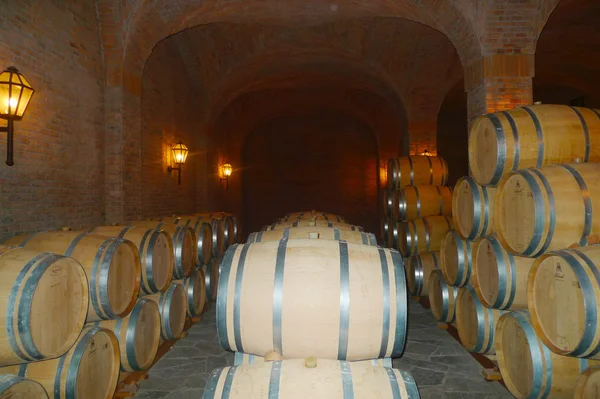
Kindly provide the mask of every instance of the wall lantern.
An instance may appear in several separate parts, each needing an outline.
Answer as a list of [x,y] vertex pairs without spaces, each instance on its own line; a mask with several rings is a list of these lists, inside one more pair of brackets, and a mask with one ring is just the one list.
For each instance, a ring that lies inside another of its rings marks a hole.
[[173,146],[171,152],[172,150],[173,162],[177,165],[176,167],[170,166],[168,168],[168,172],[170,173],[174,170],[178,171],[178,185],[181,185],[181,167],[186,161],[189,151],[189,149],[181,142],[179,142]]
[[432,156],[432,154],[426,149],[419,155],[426,156]]
[[232,165],[228,163],[226,163],[221,166],[221,171],[220,184],[225,183],[225,189],[228,189],[228,180],[232,173],[233,169],[232,170]]
[[22,119],[27,107],[34,92],[34,90],[23,76],[16,68],[11,66],[0,74],[0,118],[7,120],[7,127],[0,127],[0,132],[7,132],[7,158],[6,163],[9,167],[14,165],[13,154],[13,137],[14,131],[13,122],[18,121]]

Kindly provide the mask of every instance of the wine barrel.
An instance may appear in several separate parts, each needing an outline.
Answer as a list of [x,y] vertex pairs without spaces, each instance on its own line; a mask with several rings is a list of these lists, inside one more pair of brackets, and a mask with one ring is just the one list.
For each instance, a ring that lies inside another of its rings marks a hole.
[[514,256],[505,250],[494,236],[480,237],[472,246],[472,273],[471,280],[480,301],[487,307],[504,310],[514,310],[527,309],[528,305],[527,294],[527,283],[529,272],[535,259],[526,257]]
[[392,216],[394,220],[403,221],[414,220],[429,216],[452,216],[452,192],[449,187],[431,186],[408,186],[400,190],[395,191],[392,200]]
[[408,256],[424,252],[435,251],[440,250],[443,237],[453,228],[451,220],[444,216],[431,216],[422,219],[396,223],[394,227],[395,230],[393,234],[397,237],[395,244],[395,248],[399,250],[403,256]]
[[216,369],[212,372],[206,385],[203,398],[208,399],[229,397],[231,399],[266,398],[296,399],[301,398],[326,399],[366,398],[396,399],[403,398],[419,399],[419,393],[411,373],[379,366],[374,366],[367,362],[356,363],[324,359],[317,359],[314,365],[303,359],[288,359],[281,361],[254,363]]
[[527,311],[521,311],[507,312],[500,317],[497,324],[496,334],[497,340],[496,344],[498,365],[505,384],[513,396],[519,399],[532,398],[573,398],[575,384],[579,374],[590,366],[598,365],[599,361],[562,356],[553,353],[538,339],[531,324],[531,320]]
[[10,374],[3,375],[0,375],[0,398],[9,399],[48,399],[48,394],[42,385],[35,381],[29,379],[25,379],[16,375]]
[[9,245],[19,245],[30,250],[51,252],[71,257],[78,261],[86,272],[89,286],[89,302],[86,322],[113,319],[123,317],[129,313],[135,304],[139,293],[141,276],[140,258],[135,244],[128,240],[114,237],[108,237],[92,233],[68,231],[50,231],[29,235],[14,236],[5,242]]
[[429,280],[429,300],[432,313],[436,321],[450,323],[454,322],[455,318],[455,309],[456,297],[458,292],[458,288],[453,286],[449,286],[445,280],[440,270],[433,270],[430,275]]
[[186,291],[180,283],[173,282],[166,291],[144,297],[154,302],[158,305],[161,321],[161,338],[165,340],[173,340],[179,338],[183,331],[186,318],[187,304],[187,298]]
[[219,280],[220,264],[218,259],[214,258],[202,267],[205,276],[206,294],[208,301],[216,301],[217,299]]
[[478,185],[473,178],[467,176],[459,179],[455,186],[452,198],[452,215],[457,232],[464,238],[473,241],[478,237],[491,234],[494,230],[494,213],[495,205],[494,201],[496,192],[496,187],[487,187]]
[[576,399],[600,399],[600,367],[590,367],[580,374],[576,381],[573,398]]
[[302,220],[298,221],[282,222],[272,224],[267,226],[263,231],[276,230],[280,229],[284,229],[292,227],[324,227],[337,228],[341,230],[363,231],[363,227],[342,223],[332,222],[328,220],[318,220],[312,221],[308,220]]
[[302,357],[309,352],[315,356],[345,360],[360,360],[372,358],[397,357],[402,353],[406,336],[407,300],[404,269],[399,252],[378,247],[347,243],[343,241],[303,239],[284,240],[237,245],[228,249],[221,265],[216,315],[219,341],[224,349],[262,355],[273,349],[287,358]]
[[213,245],[212,256],[215,258],[221,258],[224,253],[226,248],[225,227],[224,223],[219,219],[215,218],[205,219],[210,222],[212,230],[212,239]]
[[235,234],[236,236],[236,231],[234,219],[230,216],[226,216],[224,215],[222,219],[222,223],[224,224],[224,237],[225,241],[224,245],[226,250],[230,246],[236,243]]
[[39,382],[45,389],[51,399],[83,398],[88,399],[112,399],[115,392],[119,376],[119,345],[114,333],[110,330],[98,327],[84,327],[75,345],[63,356],[55,359],[29,363],[18,366],[12,366],[0,368],[0,374],[17,374],[21,377]]
[[428,296],[429,290],[429,278],[433,270],[439,269],[439,260],[440,254],[439,250],[434,252],[425,252],[411,256],[406,263],[407,285],[408,289],[411,295],[416,296]]
[[85,322],[88,305],[88,287],[86,275],[80,264],[71,258],[45,252],[32,251],[17,247],[0,246],[0,290],[3,294],[0,298],[0,321],[4,331],[0,336],[0,365],[11,365],[61,356],[74,344]]
[[394,194],[397,190],[385,188],[382,191],[382,200],[383,204],[382,208],[383,214],[387,217],[392,217],[393,202]]
[[447,232],[442,241],[440,251],[440,269],[444,277],[449,284],[459,287],[462,287],[470,283],[471,278],[472,268],[472,245],[471,241],[461,239],[458,233],[452,230]]
[[141,263],[141,284],[140,289],[145,294],[151,294],[156,292],[163,291],[169,286],[172,278],[174,263],[173,247],[170,235],[165,231],[140,227],[126,226],[101,226],[89,230],[93,233],[106,236],[123,238],[129,240],[135,244],[138,249]]
[[380,220],[380,236],[382,239],[382,246],[387,247],[391,246],[390,245],[389,234],[390,236],[390,219],[386,217],[382,217]]
[[173,278],[178,279],[186,277],[191,274],[196,263],[198,250],[193,229],[189,226],[181,226],[172,222],[151,220],[152,221],[132,221],[128,224],[138,227],[142,227],[156,229],[165,231],[171,235],[175,261],[174,263]]
[[152,365],[156,356],[159,344],[160,336],[161,323],[159,311],[157,305],[152,301],[144,298],[140,298],[129,315],[121,319],[94,322],[93,326],[105,328],[114,332],[119,343],[121,366],[121,370],[128,372],[146,370]]
[[456,299],[456,314],[457,330],[462,344],[468,351],[478,353],[489,355],[493,355],[496,351],[494,337],[496,323],[504,311],[484,307],[478,298],[473,287],[467,286],[459,289]]
[[205,263],[211,258],[213,249],[213,236],[211,223],[197,216],[186,216],[188,215],[176,217],[175,224],[192,228],[195,234],[197,250],[196,265],[199,266]]
[[600,123],[598,110],[560,105],[534,105],[480,116],[475,120],[470,131],[469,144],[469,164],[475,179],[481,185],[497,185],[502,176],[516,170],[536,167],[539,168],[545,165],[578,162],[600,162]]
[[175,281],[183,286],[186,292],[187,300],[186,313],[188,317],[194,317],[200,315],[203,311],[206,299],[206,288],[204,271],[197,269],[192,274],[190,277],[180,280]]
[[393,189],[401,189],[407,186],[422,185],[445,186],[448,179],[448,167],[446,161],[442,158],[438,156],[402,156],[404,157],[390,159],[388,162],[388,188]]
[[[238,366],[243,364],[247,364],[264,363],[266,357],[268,362],[268,357],[259,356],[245,353],[241,352],[235,352],[234,357],[234,366]],[[380,359],[374,359],[351,362],[354,364],[364,363],[369,364],[374,366],[378,366],[392,368],[392,358],[384,358]],[[275,359],[278,360],[285,360],[283,359]]]
[[600,307],[600,244],[587,247],[557,251],[542,255],[533,263],[528,282],[528,299],[533,325],[539,338],[555,353],[562,355],[600,359],[600,326],[598,315]]
[[317,216],[321,216],[336,222],[345,222],[345,218],[339,215],[327,212],[313,210],[311,211],[307,211],[295,212],[286,214],[284,218],[289,220],[301,218],[309,218]]
[[499,239],[505,248],[514,254],[533,257],[549,251],[566,248],[575,243],[585,245],[587,236],[600,233],[600,213],[594,213],[592,209],[600,209],[600,185],[594,183],[600,180],[600,164],[573,164],[569,165],[549,165],[539,169],[527,169],[508,174],[499,186],[496,198],[495,220]]
[[357,243],[367,245],[377,245],[377,240],[375,234],[349,230],[341,230],[338,228],[332,228],[324,226],[316,226],[314,227],[301,227],[289,228],[265,231],[251,233],[248,237],[247,243],[257,242],[278,241],[283,238],[296,239],[304,238],[305,239],[313,238],[333,240],[342,240],[353,243]]

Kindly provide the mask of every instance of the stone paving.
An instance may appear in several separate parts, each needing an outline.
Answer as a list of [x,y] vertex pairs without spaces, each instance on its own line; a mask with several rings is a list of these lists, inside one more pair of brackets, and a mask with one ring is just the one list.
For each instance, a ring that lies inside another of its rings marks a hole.
[[[445,331],[438,329],[430,311],[413,301],[409,303],[409,332],[406,350],[402,358],[394,360],[394,367],[412,372],[417,383],[422,399],[509,399],[513,397],[498,383],[485,381],[481,376],[481,367],[459,343]],[[201,399],[204,387],[210,373],[215,368],[233,365],[233,353],[223,351],[217,341],[214,309],[204,315],[202,321],[190,329],[187,337],[179,341],[151,370],[149,379],[143,381],[135,399]]]

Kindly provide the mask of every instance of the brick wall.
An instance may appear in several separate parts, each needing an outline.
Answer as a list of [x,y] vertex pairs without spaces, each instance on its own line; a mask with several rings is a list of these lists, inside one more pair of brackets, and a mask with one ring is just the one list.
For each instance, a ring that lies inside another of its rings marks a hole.
[[366,231],[376,232],[378,228],[377,221],[377,150],[374,138],[366,125],[344,114],[328,112],[275,120],[263,125],[250,136],[245,147],[242,173],[244,205],[244,226],[247,233],[258,230],[264,225],[289,212],[310,209],[317,209],[337,213],[346,217],[350,222],[364,226]]
[[[203,154],[198,145],[201,133],[195,99],[195,90],[189,83],[185,65],[174,40],[165,40],[157,45],[147,63],[144,71],[142,97],[141,170],[141,213],[143,217],[150,217],[168,215],[175,213],[189,213],[202,209],[198,199],[198,187]],[[182,185],[177,185],[177,171],[167,173],[167,167],[172,164],[171,146],[181,140],[190,150],[187,161],[182,167]]]
[[15,233],[54,228],[67,225],[76,228],[100,223],[104,217],[103,157],[104,139],[102,58],[96,10],[93,1],[64,0],[60,1],[11,1],[0,3],[0,70],[12,65],[22,72],[36,90],[24,119],[15,123],[15,164],[12,168],[5,165],[6,133],[0,134],[0,242]]

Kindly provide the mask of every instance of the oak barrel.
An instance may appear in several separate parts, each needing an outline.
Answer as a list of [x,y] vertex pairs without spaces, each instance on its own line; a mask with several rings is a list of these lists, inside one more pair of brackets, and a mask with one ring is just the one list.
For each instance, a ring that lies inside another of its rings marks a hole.
[[217,299],[218,286],[220,267],[219,259],[213,258],[207,264],[203,265],[201,269],[203,270],[205,278],[206,292],[207,299],[210,301],[216,301]]
[[472,242],[467,240],[463,240],[456,231],[452,230],[447,232],[442,241],[440,251],[440,269],[444,277],[449,284],[459,287],[463,287],[469,283],[471,279],[472,267]]
[[440,270],[433,270],[430,275],[429,280],[429,300],[432,313],[436,321],[450,323],[454,322],[455,318],[455,309],[456,297],[458,293],[458,288],[447,284]]
[[247,242],[250,243],[255,242],[278,241],[283,238],[295,239],[304,238],[304,239],[313,238],[335,240],[344,240],[353,243],[358,243],[366,245],[377,245],[377,240],[374,234],[364,232],[348,230],[342,230],[338,228],[333,228],[322,226],[306,227],[298,227],[256,232],[249,234]]
[[496,351],[494,337],[495,330],[497,321],[504,311],[484,307],[479,300],[473,287],[467,286],[459,289],[456,299],[456,323],[461,343],[468,351],[478,353],[489,355],[493,355]]
[[517,255],[534,257],[549,251],[566,248],[575,243],[585,245],[587,236],[600,233],[600,212],[593,211],[600,208],[600,170],[600,164],[572,164],[570,165],[549,165],[539,169],[527,169],[508,174],[499,186],[496,198],[495,220],[499,239],[506,249]]
[[600,244],[586,247],[555,251],[541,256],[534,262],[529,276],[528,287],[529,308],[534,327],[538,336],[552,351],[562,355],[600,359],[600,325],[599,321],[600,301]]
[[471,280],[480,301],[487,307],[504,310],[512,310],[527,309],[528,305],[527,294],[527,283],[529,272],[535,260],[534,258],[515,256],[506,251],[494,236],[479,237],[472,247],[472,273]]
[[490,234],[494,231],[495,227],[494,222],[494,216],[496,187],[479,186],[472,177],[467,176],[459,179],[455,186],[452,198],[452,215],[456,229],[463,238],[470,240],[474,240],[478,237]]
[[444,236],[453,228],[451,220],[447,217],[443,216],[431,216],[422,219],[404,222],[399,222],[395,224],[393,233],[396,238],[395,248],[399,250],[403,256],[407,256],[429,251],[438,251],[441,247],[441,242]]
[[324,227],[337,228],[341,230],[363,231],[363,227],[344,223],[333,222],[326,220],[305,220],[284,222],[280,222],[269,225],[265,227],[263,231],[276,230],[280,229],[284,229],[292,227]]
[[174,265],[174,259],[172,241],[169,233],[155,229],[148,229],[143,227],[125,226],[103,226],[94,228],[90,232],[97,234],[122,238],[129,240],[135,244],[138,249],[141,263],[141,283],[140,288],[143,293],[150,294],[165,290],[171,282]]
[[400,190],[395,191],[392,200],[392,216],[394,220],[403,221],[414,220],[429,216],[435,216],[439,215],[446,216],[452,216],[452,192],[449,187],[437,186],[407,186]]
[[180,283],[173,282],[166,291],[143,297],[155,302],[158,306],[161,322],[161,338],[165,340],[171,340],[178,339],[183,331],[186,318],[187,304],[187,298],[186,291]]
[[204,271],[200,269],[195,269],[191,276],[184,279],[175,281],[183,286],[185,290],[187,299],[186,313],[188,317],[194,317],[200,315],[203,311],[206,300],[206,287]]
[[389,399],[416,399],[420,397],[415,381],[410,373],[386,367],[374,366],[367,362],[358,363],[323,359],[316,359],[316,365],[308,365],[305,359],[288,359],[280,361],[256,363],[216,369],[211,374],[204,390],[204,399],[221,398],[228,397],[232,399],[262,398],[301,399],[307,398],[322,399],[372,398]]
[[448,178],[448,167],[446,162],[442,157],[436,156],[402,156],[404,157],[395,158],[388,160],[388,188],[393,189],[401,189],[407,186],[420,185],[427,185],[442,186],[446,185]]
[[[266,357],[249,354],[241,352],[235,352],[234,357],[234,366],[238,366],[244,364],[264,363],[266,358],[266,362],[274,360],[269,360],[268,355]],[[380,366],[385,367],[392,368],[392,358],[383,358],[381,359],[360,360],[351,363],[366,363],[375,366]],[[285,360],[282,358],[280,359],[274,359],[277,360]]]
[[55,359],[29,363],[18,366],[12,366],[1,368],[0,373],[18,374],[19,376],[39,382],[46,390],[50,399],[81,399],[109,399],[113,397],[119,379],[119,345],[114,333],[110,330],[98,327],[84,327],[75,345],[63,356]]
[[577,380],[575,385],[573,399],[600,399],[600,367],[589,367],[588,369],[581,373]]
[[433,270],[439,269],[439,265],[440,251],[435,251],[433,252],[423,252],[417,255],[413,255],[405,262],[407,278],[407,286],[411,295],[416,296],[428,296],[429,290],[429,278]]
[[573,398],[575,384],[579,374],[590,366],[599,365],[598,361],[562,356],[553,353],[538,339],[531,324],[531,320],[527,311],[522,310],[504,313],[498,321],[496,333],[497,338],[496,349],[497,359],[499,368],[506,386],[512,395],[518,399],[533,398]]
[[35,381],[23,378],[13,374],[0,375],[0,398],[7,399],[48,399],[48,394],[42,385]]
[[470,131],[469,144],[469,164],[475,179],[482,185],[497,185],[502,176],[515,170],[535,167],[539,168],[545,165],[578,162],[600,162],[600,122],[598,110],[560,105],[535,105],[483,115],[475,120]]
[[95,322],[94,326],[108,329],[114,332],[119,343],[121,364],[121,370],[128,372],[144,370],[148,369],[153,363],[158,349],[160,337],[161,321],[159,311],[156,303],[148,299],[140,298],[129,315],[121,319]]
[[125,239],[105,236],[87,232],[61,231],[49,231],[31,235],[15,236],[5,242],[10,245],[20,245],[27,249],[39,251],[46,251],[64,255],[76,259],[83,267],[87,276],[89,287],[89,302],[86,322],[118,318],[128,314],[134,306],[139,293],[141,276],[140,258],[135,244]]
[[284,240],[237,245],[228,249],[221,265],[216,315],[219,341],[223,349],[262,355],[273,350],[285,357],[302,357],[309,353],[315,356],[345,360],[360,360],[372,358],[397,357],[402,353],[406,336],[407,298],[405,274],[401,256],[398,252],[378,247],[328,240],[298,239]]
[[175,262],[174,261],[173,278],[178,279],[186,277],[190,275],[196,263],[198,251],[193,228],[185,225],[181,226],[169,221],[153,221],[132,221],[128,224],[138,227],[152,228],[165,231],[170,234],[172,240],[172,244]]
[[311,211],[305,211],[289,213],[285,215],[284,219],[288,219],[285,221],[301,219],[304,218],[309,218],[317,216],[321,216],[336,222],[345,222],[344,217],[339,215],[327,212],[313,210]]
[[88,305],[88,286],[85,272],[79,263],[71,258],[45,252],[39,252],[16,247],[0,246],[0,293],[0,322],[3,327],[0,336],[0,365],[11,365],[61,356],[74,344],[85,322]]
[[392,215],[393,201],[394,193],[398,190],[392,189],[384,188],[381,193],[382,197],[382,209],[383,215],[387,217],[391,217]]
[[209,221],[204,220],[197,216],[180,216],[176,218],[175,223],[178,225],[190,227],[193,229],[196,240],[197,251],[196,265],[201,265],[208,261],[212,257],[213,245],[213,238],[212,227]]

